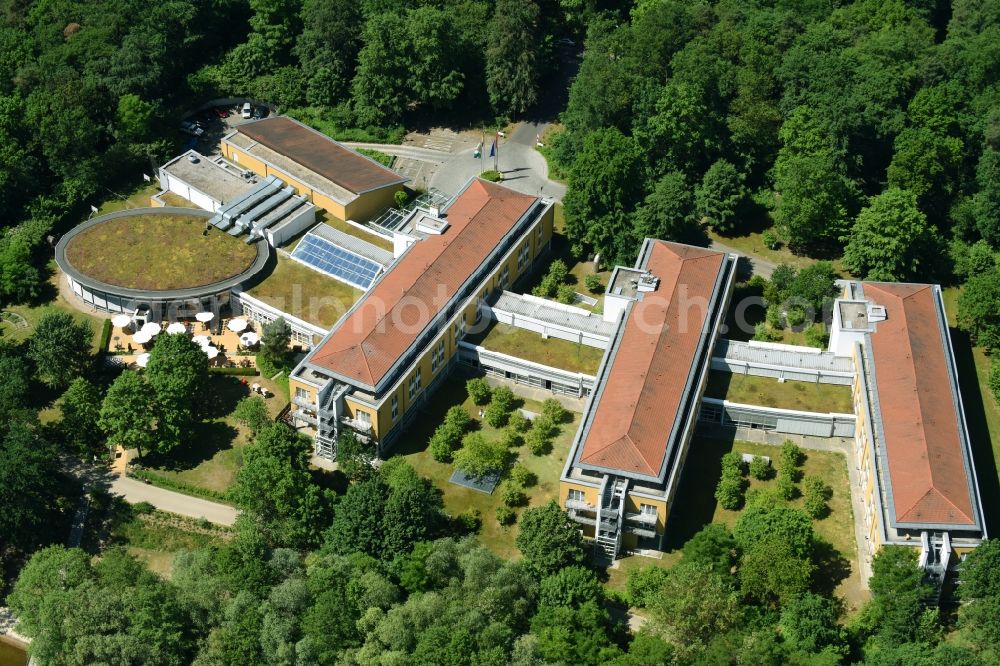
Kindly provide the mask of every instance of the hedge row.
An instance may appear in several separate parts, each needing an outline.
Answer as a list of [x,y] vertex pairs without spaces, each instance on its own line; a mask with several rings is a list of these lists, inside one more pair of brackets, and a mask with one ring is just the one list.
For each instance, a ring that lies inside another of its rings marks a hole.
[[216,374],[240,376],[254,376],[258,375],[258,370],[254,367],[210,367],[208,372]]
[[99,353],[106,353],[108,349],[110,342],[113,328],[111,320],[106,318],[102,323],[102,327],[99,344]]
[[157,474],[141,467],[132,467],[127,475],[148,482],[152,485],[186,494],[231,504],[227,493],[203,488]]

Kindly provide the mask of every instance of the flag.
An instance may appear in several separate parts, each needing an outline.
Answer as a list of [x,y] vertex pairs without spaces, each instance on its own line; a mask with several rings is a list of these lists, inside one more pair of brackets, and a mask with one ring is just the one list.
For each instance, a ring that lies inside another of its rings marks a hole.
[[498,139],[494,138],[489,155],[489,157],[494,157],[496,156],[497,144],[497,140]]
[[483,144],[484,143],[480,142],[475,149],[474,154],[474,158],[481,158],[482,152]]

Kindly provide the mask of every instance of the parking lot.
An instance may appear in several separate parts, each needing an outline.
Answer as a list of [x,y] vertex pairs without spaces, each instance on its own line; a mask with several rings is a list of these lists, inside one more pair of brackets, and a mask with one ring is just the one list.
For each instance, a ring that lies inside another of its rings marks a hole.
[[[233,129],[254,119],[243,119],[240,112],[241,104],[235,104],[222,107],[213,107],[193,114],[184,121],[196,123],[204,132],[199,138],[182,131],[181,132],[188,142],[185,148],[193,148],[205,156],[212,157],[220,155],[219,147],[221,139]],[[266,106],[254,105],[254,109],[264,117],[270,114]],[[216,113],[216,109],[222,109],[228,114],[222,118]]]

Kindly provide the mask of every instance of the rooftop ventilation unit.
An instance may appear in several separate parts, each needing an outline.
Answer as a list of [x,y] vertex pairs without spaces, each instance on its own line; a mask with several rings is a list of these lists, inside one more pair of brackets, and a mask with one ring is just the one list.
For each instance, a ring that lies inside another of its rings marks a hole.
[[868,322],[877,322],[886,320],[887,318],[886,310],[884,306],[871,304],[868,308]]
[[646,273],[639,277],[637,287],[637,292],[653,292],[658,288],[659,282],[659,278],[649,273]]
[[188,154],[187,157],[188,161],[193,164],[197,164],[200,160],[199,160],[198,156],[192,153],[193,154]]

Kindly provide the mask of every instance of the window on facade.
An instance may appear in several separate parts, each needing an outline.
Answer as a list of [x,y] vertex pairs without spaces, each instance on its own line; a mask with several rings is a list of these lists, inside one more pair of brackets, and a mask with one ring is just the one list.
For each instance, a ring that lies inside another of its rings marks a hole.
[[519,272],[523,271],[528,262],[528,260],[530,253],[530,243],[525,243],[520,249],[518,253],[518,257],[517,262]]
[[647,516],[657,516],[657,507],[653,505],[644,504],[640,504],[640,514]]
[[505,265],[501,274],[500,279],[500,289],[506,289],[509,285],[510,273],[509,266]]
[[398,420],[399,412],[398,396],[394,395],[391,400],[391,417],[394,422],[397,418]]
[[410,398],[413,398],[420,390],[422,385],[421,370],[419,366],[412,377],[410,378],[408,388]]
[[445,352],[445,344],[443,338],[435,348],[432,353],[432,372],[436,373],[443,364]]
[[536,227],[536,245],[541,246],[542,241],[543,231],[541,224]]
[[570,489],[568,492],[568,499],[573,501],[585,502],[585,495],[583,491],[574,489]]
[[295,387],[295,397],[301,399],[306,400],[310,400],[310,396],[309,392],[301,387]]
[[481,295],[476,298],[476,308],[474,324],[480,322],[482,318],[482,306],[485,298]]
[[357,420],[362,424],[371,425],[371,417],[370,413],[363,411],[358,410],[356,413]]
[[459,317],[454,326],[454,334],[456,342],[463,338],[465,336],[465,332],[466,324],[464,314],[460,317]]

